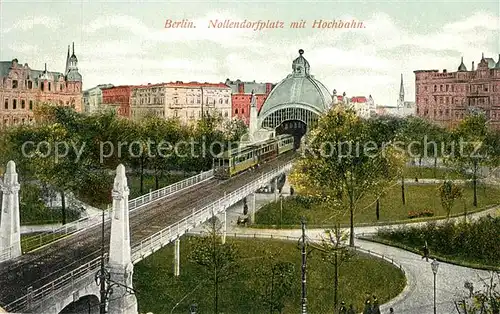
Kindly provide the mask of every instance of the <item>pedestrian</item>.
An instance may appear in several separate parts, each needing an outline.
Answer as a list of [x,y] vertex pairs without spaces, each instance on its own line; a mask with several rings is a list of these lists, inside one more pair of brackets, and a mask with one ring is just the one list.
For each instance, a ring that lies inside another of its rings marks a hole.
[[347,314],[356,314],[356,312],[354,308],[353,304],[350,304],[349,309],[347,312]]
[[428,262],[429,254],[429,250],[428,245],[426,240],[425,243],[425,244],[423,248],[423,254],[422,259],[425,258],[426,260],[426,262]]
[[294,190],[292,186],[290,186],[290,195],[293,196],[294,192]]
[[347,309],[344,301],[341,302],[341,308],[340,306],[339,313],[342,314],[347,314]]
[[379,306],[379,302],[376,296],[374,294],[373,296],[373,301],[372,314],[381,314]]
[[372,305],[370,299],[368,299],[365,301],[365,305],[364,309],[363,314],[373,314],[372,311]]
[[391,307],[389,311],[390,314],[394,314],[394,309]]

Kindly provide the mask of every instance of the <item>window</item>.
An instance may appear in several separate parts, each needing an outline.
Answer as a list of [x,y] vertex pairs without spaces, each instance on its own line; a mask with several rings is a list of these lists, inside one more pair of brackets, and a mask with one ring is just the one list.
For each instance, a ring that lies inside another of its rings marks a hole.
[[242,108],[241,113],[244,114],[245,110],[244,112],[244,108]]
[[60,87],[60,91],[64,90],[63,89],[63,85],[61,84],[58,86]]
[[17,109],[17,100],[15,99],[13,99],[13,108],[14,110]]
[[229,99],[226,99],[225,102],[225,104],[228,104]]
[[44,90],[44,82],[41,82],[40,87],[43,92]]
[[28,81],[28,88],[31,89],[32,89],[33,86],[32,81]]
[[23,98],[21,101],[21,109],[25,109],[25,101]]
[[238,109],[235,109],[235,114],[238,114]]
[[51,91],[51,84],[49,81],[48,86],[48,90]]
[[33,110],[33,102],[31,99],[29,102],[29,110]]
[[12,88],[14,89],[18,88],[18,81],[17,80],[13,80],[12,83]]
[[434,85],[434,92],[437,92],[437,85]]
[[7,98],[6,98],[4,103],[4,107],[5,109],[9,109],[9,105],[8,104],[9,102]]

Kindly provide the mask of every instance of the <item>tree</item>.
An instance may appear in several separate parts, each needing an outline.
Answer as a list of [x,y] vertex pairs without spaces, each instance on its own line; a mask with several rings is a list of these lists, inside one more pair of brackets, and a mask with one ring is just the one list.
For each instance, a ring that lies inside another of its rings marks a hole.
[[190,257],[191,261],[199,265],[211,280],[213,285],[214,301],[214,313],[218,314],[219,300],[219,288],[221,283],[233,277],[237,272],[238,266],[237,261],[238,257],[238,253],[234,244],[228,242],[223,244],[221,234],[222,224],[215,216],[209,220],[209,227],[204,236],[192,238],[192,242],[193,248]]
[[499,279],[499,273],[497,272],[496,274],[492,272],[489,282],[484,281],[484,290],[474,291],[474,287],[472,283],[466,281],[463,287],[469,291],[467,291],[469,295],[465,297],[462,297],[460,301],[454,301],[457,313],[462,314],[500,314],[500,293],[498,289]]
[[448,152],[447,161],[457,168],[462,172],[472,171],[473,193],[473,206],[477,207],[477,182],[479,171],[482,167],[493,163],[495,159],[491,157],[495,149],[489,145],[490,131],[487,125],[486,117],[481,114],[475,114],[465,117],[460,123],[452,132],[451,138],[453,141],[453,146],[448,147]]
[[450,180],[446,180],[440,185],[439,189],[441,200],[441,204],[443,208],[447,214],[447,218],[449,219],[451,211],[453,207],[455,200],[462,197],[462,190],[459,186],[455,184]]
[[340,229],[340,224],[336,224],[332,230],[325,230],[326,236],[327,237],[323,237],[319,249],[322,253],[322,260],[334,266],[334,308],[336,312],[338,307],[339,272],[340,266],[351,258],[352,254],[349,250],[345,245],[347,238],[347,234]]
[[262,299],[265,307],[269,309],[269,313],[272,314],[277,312],[281,314],[284,310],[286,297],[290,296],[292,292],[292,289],[295,277],[295,268],[294,263],[282,261],[272,261],[269,259],[261,265],[263,265],[259,276],[262,287]]
[[350,212],[350,237],[349,244],[354,247],[354,214],[359,203],[372,190],[381,189],[399,176],[405,163],[404,154],[391,143],[379,143],[378,128],[356,116],[355,111],[338,106],[321,117],[316,127],[312,131],[305,148],[304,153],[294,166],[289,179],[295,188],[303,194],[320,195],[324,198],[336,199],[341,204],[341,209]]

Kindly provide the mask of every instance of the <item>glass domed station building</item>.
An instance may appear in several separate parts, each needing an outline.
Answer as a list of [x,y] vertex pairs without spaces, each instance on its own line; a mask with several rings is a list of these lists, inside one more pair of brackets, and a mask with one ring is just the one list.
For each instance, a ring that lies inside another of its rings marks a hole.
[[292,134],[295,138],[295,145],[298,147],[303,136],[312,125],[318,120],[319,116],[329,110],[332,104],[332,97],[328,91],[324,84],[314,78],[310,73],[310,65],[303,55],[305,50],[299,49],[299,56],[292,63],[292,73],[280,82],[277,85],[270,93],[260,110],[257,123],[258,129],[270,130],[274,130],[276,135],[283,134]]

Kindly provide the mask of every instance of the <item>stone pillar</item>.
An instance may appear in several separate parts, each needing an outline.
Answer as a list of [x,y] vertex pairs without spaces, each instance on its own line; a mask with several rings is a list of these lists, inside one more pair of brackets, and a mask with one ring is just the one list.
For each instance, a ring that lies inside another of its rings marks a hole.
[[[113,291],[109,298],[108,313],[113,314],[137,314],[138,312],[136,296],[128,291],[127,288],[132,289],[132,285],[133,265],[131,261],[128,197],[129,193],[125,172],[125,168],[121,163],[117,168],[112,194],[113,200],[113,211],[111,219],[111,226],[109,264],[110,277],[112,282],[110,283],[113,287]],[[113,285],[114,281],[117,285]]]
[[174,255],[174,276],[180,276],[180,239],[179,237],[175,240],[175,244],[174,249],[175,250]]
[[[0,228],[0,257],[14,258],[21,255],[20,227],[19,194],[20,186],[18,182],[18,177],[15,164],[13,161],[9,161],[4,176],[4,182],[0,182],[2,193],[2,202]],[[2,254],[9,252],[7,256]]]
[[255,219],[256,203],[256,194],[255,192],[251,194],[250,210],[251,212],[251,222],[254,223],[255,223]]

